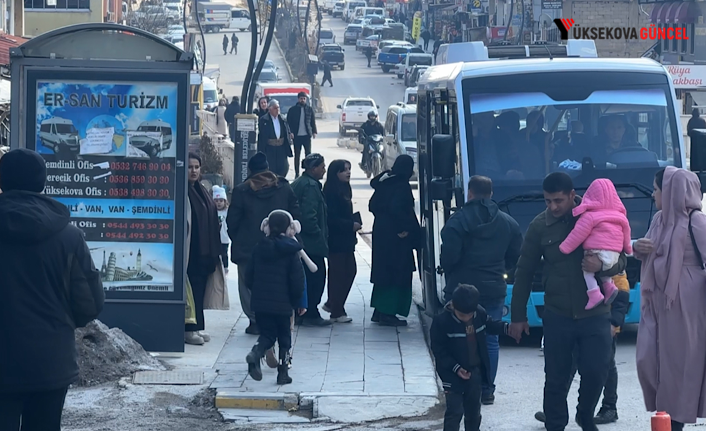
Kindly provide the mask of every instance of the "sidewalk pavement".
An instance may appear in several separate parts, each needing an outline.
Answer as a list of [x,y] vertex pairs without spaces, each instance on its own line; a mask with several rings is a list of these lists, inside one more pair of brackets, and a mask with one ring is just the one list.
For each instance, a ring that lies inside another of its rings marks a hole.
[[310,418],[350,423],[397,417],[421,416],[438,403],[438,386],[431,358],[424,337],[416,305],[412,306],[407,328],[382,327],[371,322],[372,310],[368,305],[373,286],[369,282],[370,273],[371,249],[361,240],[356,255],[358,273],[345,308],[354,322],[320,328],[296,327],[293,336],[292,384],[281,386],[276,385],[276,370],[263,365],[263,379],[259,383],[247,376],[247,365],[244,358],[258,338],[243,332],[249,323],[238,302],[236,268],[232,266],[228,277],[231,311],[206,311],[206,328],[213,340],[203,346],[186,346],[185,354],[162,354],[158,355],[177,369],[201,369],[218,373],[209,387],[217,389],[216,405],[227,420],[255,422],[308,422]]

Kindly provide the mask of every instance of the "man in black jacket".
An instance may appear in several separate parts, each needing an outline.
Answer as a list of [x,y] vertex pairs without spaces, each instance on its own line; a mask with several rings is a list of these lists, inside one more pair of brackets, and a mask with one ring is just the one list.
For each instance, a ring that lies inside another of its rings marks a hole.
[[[491,318],[479,305],[479,293],[475,286],[460,284],[453,293],[451,302],[445,307],[445,311],[434,318],[430,331],[431,349],[435,359],[436,369],[441,380],[446,399],[446,409],[443,431],[459,431],[461,417],[465,417],[465,431],[478,431],[481,423],[481,401],[482,383],[489,383],[490,360],[484,332],[496,335],[507,334],[508,324]],[[520,339],[518,334],[516,341]]]
[[95,267],[81,230],[70,223],[70,214],[66,206],[42,194],[46,180],[45,160],[37,153],[26,149],[16,149],[6,154],[0,161],[0,266],[3,281],[0,285],[0,325],[5,329],[3,346],[0,350],[0,430],[19,430],[21,421],[23,430],[59,431],[64,401],[68,388],[78,377],[79,373],[74,335],[75,328],[84,326],[97,317],[103,308],[104,293],[99,273]]
[[[368,115],[368,119],[361,127],[364,133],[369,137],[377,134],[385,136],[384,127],[378,120],[378,113],[374,109],[369,111]],[[359,166],[365,171],[369,159],[370,154],[369,149],[365,140],[362,140],[361,144],[363,145],[362,158],[361,162]]]
[[288,181],[284,177],[279,177],[270,171],[266,156],[262,153],[258,153],[248,161],[249,178],[245,182],[235,187],[232,193],[231,204],[228,210],[227,219],[228,234],[232,242],[231,249],[231,261],[238,266],[238,283],[240,300],[243,311],[251,321],[245,333],[255,335],[259,334],[255,315],[250,307],[251,291],[245,280],[246,270],[249,263],[255,246],[265,235],[260,229],[261,223],[274,210],[279,209],[288,211],[296,221],[300,219],[300,213],[298,201]]
[[280,114],[280,105],[277,100],[273,99],[268,102],[268,113],[261,116],[258,122],[258,142],[257,147],[258,151],[263,152],[266,156],[272,172],[279,176],[286,177],[289,170],[289,163],[288,158],[293,156],[291,146],[294,137],[290,130],[287,122]]
[[[509,215],[499,210],[497,205],[492,200],[492,179],[478,175],[471,177],[468,186],[468,202],[448,220],[441,232],[442,243],[440,257],[440,263],[446,277],[445,300],[449,301],[453,292],[459,284],[473,284],[480,293],[480,304],[492,319],[501,320],[507,289],[505,275],[514,268],[519,257],[522,244],[522,236],[518,223]],[[499,359],[499,346],[498,337],[487,334],[487,341],[490,359],[489,384],[483,387],[483,404],[493,404],[495,387],[494,383]]]
[[298,103],[290,108],[287,114],[287,120],[290,130],[294,136],[294,158],[295,176],[299,178],[300,166],[300,159],[302,146],[307,157],[311,152],[312,138],[316,138],[317,130],[314,111],[307,103],[308,97],[305,92],[298,92]]
[[235,127],[235,115],[240,114],[240,108],[239,97],[233,96],[231,103],[228,105],[224,114],[225,119],[228,126],[229,134],[232,141],[234,140]]

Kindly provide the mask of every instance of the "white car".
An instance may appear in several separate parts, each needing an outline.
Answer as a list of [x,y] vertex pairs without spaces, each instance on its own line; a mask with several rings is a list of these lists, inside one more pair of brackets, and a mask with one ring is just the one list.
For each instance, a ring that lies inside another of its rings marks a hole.
[[332,17],[342,17],[343,15],[345,2],[339,2],[341,1],[334,3],[334,7],[332,13]]
[[344,100],[343,103],[336,107],[341,110],[339,118],[339,134],[344,137],[348,129],[360,127],[367,121],[367,115],[371,110],[376,112],[380,108],[371,97],[349,97]]
[[327,28],[321,28],[319,34],[320,45],[329,44],[334,44],[336,39],[336,38],[332,30],[333,29]]
[[186,34],[186,32],[183,26],[181,25],[171,25],[168,27],[167,34],[170,35],[182,35]]

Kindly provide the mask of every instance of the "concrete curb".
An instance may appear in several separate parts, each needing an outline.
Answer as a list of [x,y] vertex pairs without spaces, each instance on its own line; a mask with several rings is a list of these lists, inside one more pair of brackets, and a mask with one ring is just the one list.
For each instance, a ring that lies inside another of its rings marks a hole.
[[223,409],[248,409],[271,410],[286,410],[297,409],[299,405],[299,397],[295,394],[260,393],[218,390],[215,401],[216,408]]
[[289,80],[289,82],[293,82],[293,76],[290,65],[289,64],[286,58],[285,54],[280,45],[276,36],[273,36],[273,41],[275,44],[283,60],[288,74]]

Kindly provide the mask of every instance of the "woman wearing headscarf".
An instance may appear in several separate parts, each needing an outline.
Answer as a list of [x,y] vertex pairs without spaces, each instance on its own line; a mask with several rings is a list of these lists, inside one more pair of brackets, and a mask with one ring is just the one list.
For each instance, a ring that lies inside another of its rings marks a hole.
[[635,242],[633,255],[642,261],[641,280],[642,305],[636,351],[638,377],[642,388],[646,409],[650,411],[666,411],[672,417],[672,430],[681,431],[685,423],[695,423],[697,418],[706,417],[706,314],[703,309],[706,302],[706,278],[702,258],[706,252],[706,215],[701,212],[702,194],[698,177],[688,170],[669,167],[656,173],[653,198],[658,210],[645,237]]
[[373,228],[371,281],[373,285],[371,305],[375,310],[371,320],[386,326],[405,326],[407,322],[398,318],[397,315],[408,317],[412,299],[412,275],[416,268],[413,250],[419,249],[421,240],[421,231],[414,207],[415,203],[409,180],[413,174],[414,162],[409,155],[401,155],[396,160],[391,170],[382,173],[371,180],[371,186],[375,191],[369,203],[369,209],[375,217]]
[[[220,227],[217,210],[210,194],[200,182],[201,176],[201,158],[193,153],[189,153],[188,176],[188,206],[187,214],[188,234],[187,275],[192,289],[196,319],[196,324],[185,324],[185,343],[199,345],[210,340],[210,336],[205,332],[204,308],[215,308],[210,306],[206,307],[208,285],[214,281],[212,276],[217,272],[220,277],[223,272],[220,260]],[[224,288],[224,280],[219,280],[222,284]]]

